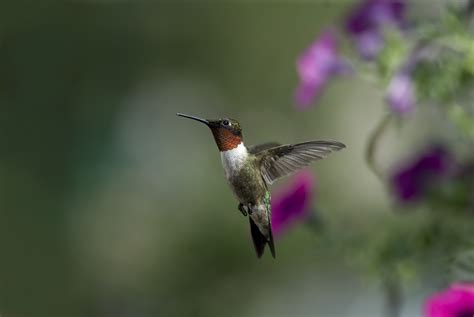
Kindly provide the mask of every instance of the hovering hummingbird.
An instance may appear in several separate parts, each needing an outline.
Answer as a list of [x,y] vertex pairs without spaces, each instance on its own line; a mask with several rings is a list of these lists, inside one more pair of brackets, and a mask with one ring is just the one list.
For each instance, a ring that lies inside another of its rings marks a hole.
[[273,258],[275,258],[275,250],[271,225],[271,213],[270,194],[268,186],[281,177],[289,175],[306,166],[312,161],[322,159],[332,152],[345,148],[343,143],[335,141],[310,141],[301,143],[282,145],[273,142],[247,147],[243,143],[242,129],[238,121],[228,118],[213,120],[208,120],[193,116],[177,113],[178,116],[195,120],[205,124],[210,128],[221,155],[221,159],[227,181],[239,202],[238,208],[244,216],[249,216],[251,234],[258,258],[262,256],[266,244],[268,244]]

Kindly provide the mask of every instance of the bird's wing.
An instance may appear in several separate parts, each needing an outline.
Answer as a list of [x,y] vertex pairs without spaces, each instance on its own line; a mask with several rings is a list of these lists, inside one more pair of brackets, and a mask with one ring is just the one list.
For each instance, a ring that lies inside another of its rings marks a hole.
[[276,180],[281,177],[286,176],[308,165],[313,161],[322,159],[332,152],[345,148],[345,144],[335,141],[310,141],[302,143],[283,145],[267,149],[257,153],[258,161],[263,178],[268,184],[272,184]]
[[255,145],[248,147],[248,152],[251,154],[256,154],[262,151],[282,145],[276,142],[268,142],[266,143]]

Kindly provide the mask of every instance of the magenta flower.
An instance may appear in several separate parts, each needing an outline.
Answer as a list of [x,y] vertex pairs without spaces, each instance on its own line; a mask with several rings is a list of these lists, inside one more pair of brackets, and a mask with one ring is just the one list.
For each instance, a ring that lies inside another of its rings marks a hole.
[[424,317],[474,317],[474,284],[464,283],[455,283],[445,291],[435,294],[426,300],[424,307]]
[[448,175],[453,171],[454,165],[454,159],[443,147],[434,147],[422,153],[419,157],[396,170],[391,179],[392,187],[395,195],[401,202],[408,202],[415,201],[423,197],[434,183],[436,181],[443,177]]
[[416,100],[415,85],[411,77],[411,74],[407,71],[401,71],[392,78],[387,90],[386,95],[386,99],[391,109],[396,113],[401,114],[405,114],[411,112],[414,108],[416,104]]
[[297,222],[305,220],[310,216],[311,212],[310,206],[313,199],[313,190],[315,186],[315,180],[311,172],[307,171],[302,171],[295,175],[292,183],[287,188],[272,195],[271,207],[272,209],[272,229],[275,236],[279,236],[285,231]]
[[320,95],[329,80],[335,75],[345,73],[349,71],[349,67],[338,55],[338,51],[337,40],[334,32],[330,30],[325,30],[321,37],[315,40],[300,56],[297,61],[297,70],[299,75],[300,83],[296,90],[295,99],[297,104],[301,110],[308,108],[312,101]]
[[346,21],[346,30],[353,39],[359,52],[362,57],[369,60],[375,58],[378,53],[383,46],[383,27],[387,25],[393,25],[401,27],[403,22],[406,8],[404,0],[365,0],[351,12]]

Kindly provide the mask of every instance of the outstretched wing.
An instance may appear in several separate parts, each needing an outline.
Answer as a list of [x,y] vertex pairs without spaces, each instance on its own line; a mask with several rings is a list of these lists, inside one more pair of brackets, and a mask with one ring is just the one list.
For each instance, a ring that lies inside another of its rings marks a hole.
[[248,147],[248,152],[252,154],[256,154],[262,151],[272,148],[280,146],[282,144],[275,142],[268,142],[266,143],[255,145]]
[[284,145],[270,148],[262,151],[257,154],[259,161],[261,173],[265,181],[270,184],[279,178],[290,174],[308,165],[313,161],[325,158],[329,153],[345,148],[343,143],[335,141],[310,141],[302,143]]

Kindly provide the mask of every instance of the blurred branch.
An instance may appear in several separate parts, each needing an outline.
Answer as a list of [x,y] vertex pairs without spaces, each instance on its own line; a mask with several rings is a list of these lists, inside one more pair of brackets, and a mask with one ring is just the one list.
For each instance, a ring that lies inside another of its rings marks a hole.
[[450,269],[451,273],[451,278],[457,281],[474,282],[474,247],[473,249],[461,252],[454,259]]
[[470,0],[468,3],[466,10],[467,16],[467,20],[468,26],[470,29],[472,31],[474,27],[474,0]]
[[366,149],[366,160],[369,167],[380,180],[384,180],[384,176],[381,168],[377,165],[376,158],[376,150],[382,136],[386,130],[393,117],[393,116],[390,112],[383,117],[369,137],[369,140]]
[[474,15],[474,0],[469,0],[468,4],[467,5],[466,11],[468,15],[469,16],[470,16]]
[[400,315],[402,304],[402,292],[400,280],[399,276],[395,270],[390,270],[383,278],[383,285],[385,293],[386,315],[388,317],[399,317]]

